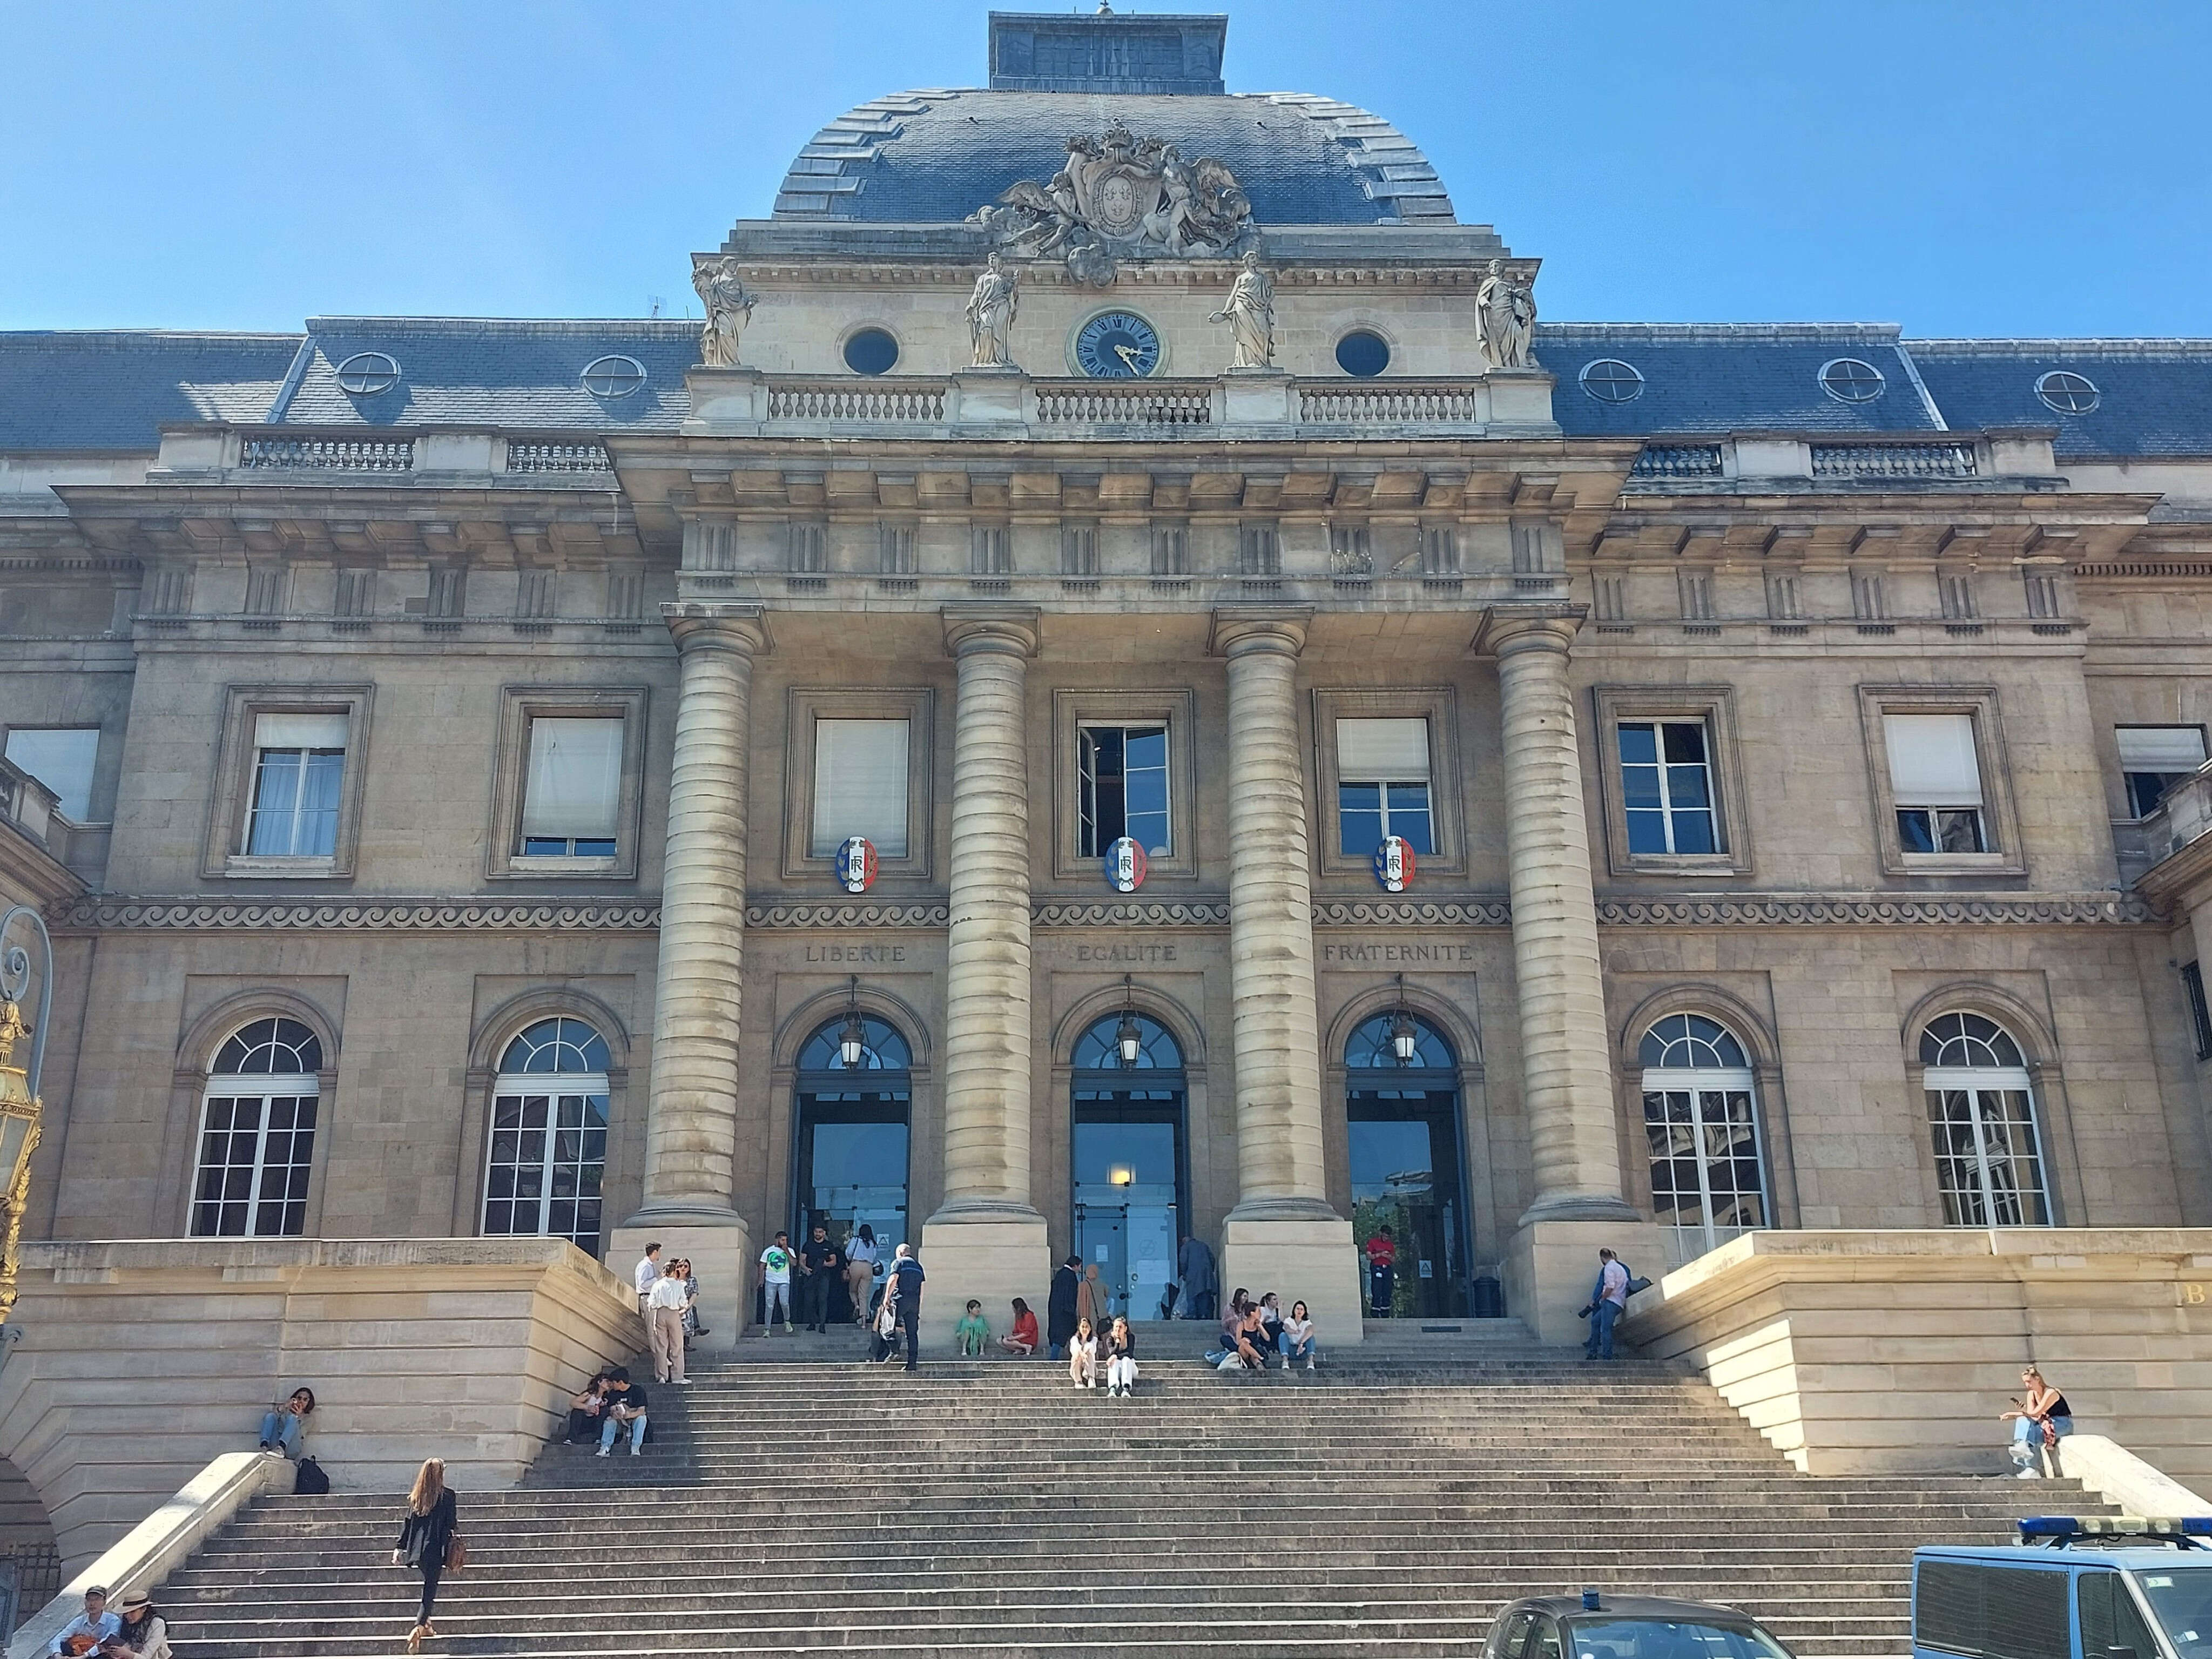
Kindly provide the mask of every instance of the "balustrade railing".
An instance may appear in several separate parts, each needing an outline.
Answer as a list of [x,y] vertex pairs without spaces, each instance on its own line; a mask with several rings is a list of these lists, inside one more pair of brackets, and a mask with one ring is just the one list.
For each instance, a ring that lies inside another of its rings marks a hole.
[[1400,382],[1376,381],[1353,384],[1301,385],[1297,389],[1300,421],[1313,422],[1444,424],[1473,422],[1479,418],[1477,388],[1473,383]]
[[550,474],[611,471],[610,453],[601,445],[510,441],[507,447],[507,471],[511,473]]
[[866,381],[772,382],[768,390],[769,419],[827,422],[938,422],[945,420],[947,387],[940,383],[907,385],[872,380]]
[[1212,393],[1210,383],[1171,386],[1134,382],[1124,384],[1098,383],[1037,385],[1036,393],[1038,422],[1047,425],[1104,425],[1172,428],[1207,426],[1213,422]]
[[1976,476],[1978,469],[1975,448],[1971,443],[1950,442],[1864,443],[1815,443],[1811,445],[1811,469],[1814,477],[1958,477]]
[[1649,445],[1632,464],[1631,477],[1644,478],[1699,478],[1721,477],[1723,471],[1722,450],[1719,445]]
[[243,439],[240,465],[243,469],[295,470],[390,473],[404,473],[413,470],[413,443],[411,440],[358,440],[321,438],[248,438]]

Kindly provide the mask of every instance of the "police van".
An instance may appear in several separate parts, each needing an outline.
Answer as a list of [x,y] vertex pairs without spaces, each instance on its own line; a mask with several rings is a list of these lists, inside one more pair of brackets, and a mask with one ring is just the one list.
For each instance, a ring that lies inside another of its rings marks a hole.
[[1913,1557],[1911,1607],[1913,1659],[2212,1659],[2212,1517],[2176,1519],[2049,1516],[2021,1520],[2020,1544],[2002,1547],[1942,1546],[1919,1548]]

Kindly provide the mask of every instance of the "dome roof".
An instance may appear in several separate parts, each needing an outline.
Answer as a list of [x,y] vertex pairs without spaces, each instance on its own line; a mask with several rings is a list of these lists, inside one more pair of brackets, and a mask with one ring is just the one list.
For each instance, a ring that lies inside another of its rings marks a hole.
[[1066,164],[1071,134],[1099,135],[1118,122],[1137,135],[1170,141],[1187,158],[1217,157],[1237,176],[1261,225],[1383,225],[1456,223],[1452,204],[1433,167],[1413,143],[1382,118],[1339,100],[1302,94],[1160,94],[990,89],[915,91],[871,100],[822,130],[796,158],[776,199],[775,220],[933,224],[960,222],[1019,180],[1047,181]]

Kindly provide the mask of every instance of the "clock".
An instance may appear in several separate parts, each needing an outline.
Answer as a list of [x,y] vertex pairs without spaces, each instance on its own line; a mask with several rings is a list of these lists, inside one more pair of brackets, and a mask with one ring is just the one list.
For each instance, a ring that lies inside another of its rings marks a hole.
[[1162,357],[1160,339],[1151,324],[1134,313],[1117,310],[1099,313],[1085,323],[1075,336],[1073,352],[1077,366],[1084,374],[1095,378],[1133,378],[1149,375],[1158,369]]

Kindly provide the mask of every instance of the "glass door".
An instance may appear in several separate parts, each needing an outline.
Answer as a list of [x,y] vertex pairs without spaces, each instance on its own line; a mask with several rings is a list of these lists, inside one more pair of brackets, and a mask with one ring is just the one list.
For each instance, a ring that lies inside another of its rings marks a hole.
[[1188,1206],[1186,1097],[1180,1049],[1165,1027],[1132,1009],[1095,1023],[1078,1041],[1073,1056],[1071,1133],[1074,1249],[1107,1288],[1110,1312],[1139,1321],[1159,1319],[1168,1285],[1175,1280],[1176,1255]]
[[1456,1087],[1417,1088],[1355,1089],[1348,1096],[1349,1158],[1355,1244],[1363,1249],[1387,1228],[1395,1250],[1391,1316],[1461,1318],[1468,1316],[1468,1219],[1460,1176]]

